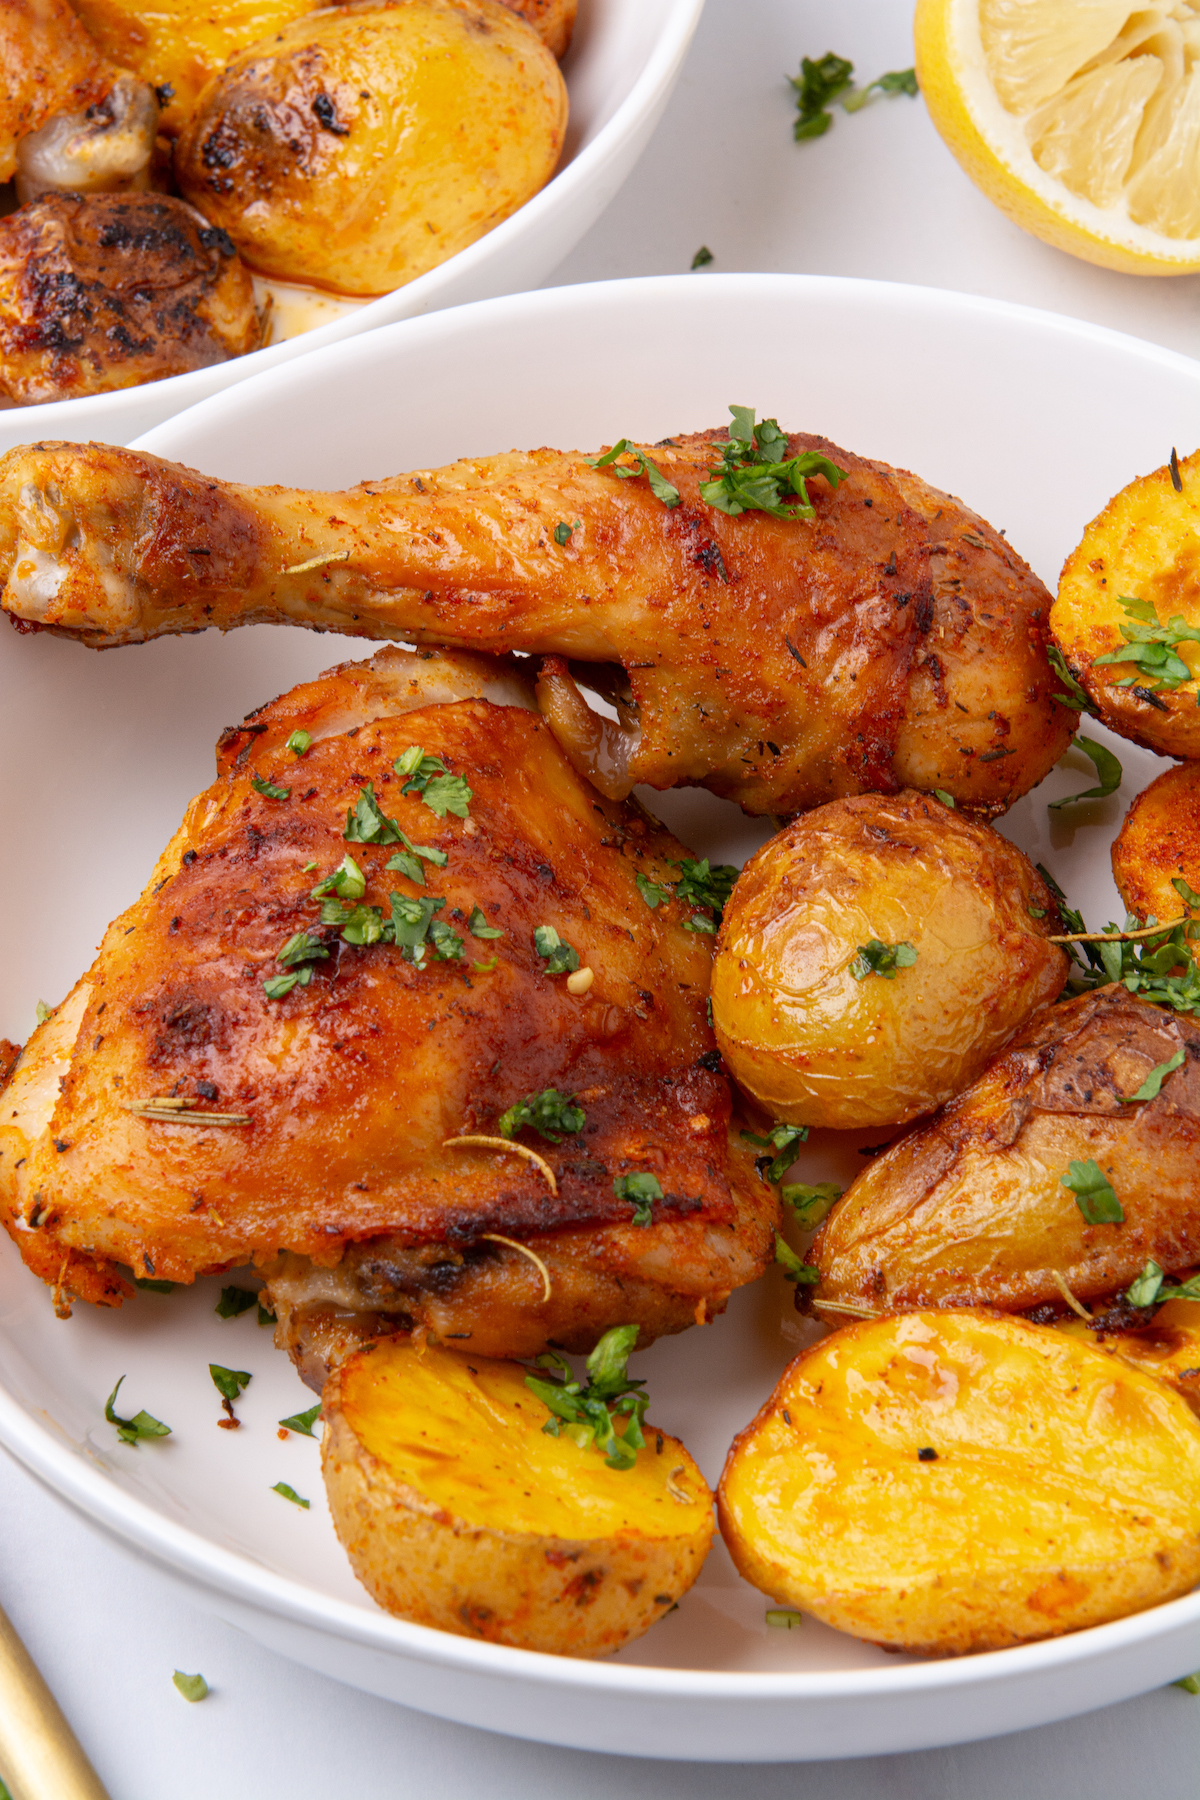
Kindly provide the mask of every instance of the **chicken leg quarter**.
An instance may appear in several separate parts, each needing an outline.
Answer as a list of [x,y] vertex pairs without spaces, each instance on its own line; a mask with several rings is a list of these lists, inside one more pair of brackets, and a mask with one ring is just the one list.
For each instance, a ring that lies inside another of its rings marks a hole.
[[[996,815],[1038,782],[1066,749],[1073,718],[1056,703],[1044,646],[1050,595],[1002,537],[962,505],[910,475],[846,452],[822,438],[793,434],[788,453],[820,452],[848,474],[836,488],[813,476],[814,517],[727,516],[699,495],[718,432],[657,445],[649,452],[682,498],[672,509],[654,495],[645,476],[627,480],[577,454],[545,449],[470,460],[328,493],[229,485],[135,452],[99,445],[43,444],[12,451],[0,464],[0,572],[3,606],[17,621],[107,647],[213,626],[276,621],[365,637],[546,656],[538,700],[571,760],[614,800],[640,782],[659,788],[699,783],[757,813],[790,813],[860,791],[943,790],[977,813]],[[566,659],[586,681],[617,702],[619,728],[587,708]]]

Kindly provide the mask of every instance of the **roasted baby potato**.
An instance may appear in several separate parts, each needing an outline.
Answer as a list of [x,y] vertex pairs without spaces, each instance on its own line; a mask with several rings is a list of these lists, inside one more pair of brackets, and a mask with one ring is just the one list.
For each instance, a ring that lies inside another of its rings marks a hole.
[[1114,879],[1127,910],[1141,919],[1168,922],[1200,912],[1200,905],[1190,904],[1175,883],[1200,892],[1200,764],[1184,763],[1166,770],[1139,795],[1129,810],[1111,852]]
[[597,1449],[542,1431],[552,1414],[526,1385],[522,1367],[393,1338],[365,1347],[334,1372],[324,1390],[322,1462],[335,1527],[357,1575],[380,1605],[400,1617],[460,1635],[579,1658],[606,1655],[642,1634],[692,1586],[713,1536],[712,1494],[681,1443],[649,1426],[632,1468],[613,1468]]
[[848,1128],[899,1124],[936,1107],[969,1084],[1037,1007],[1055,998],[1066,980],[1069,960],[1047,935],[1060,928],[1055,902],[1030,862],[1007,839],[927,796],[909,791],[836,800],[798,819],[748,861],[725,912],[711,986],[714,1030],[727,1063],[741,1085],[777,1119],[810,1126]]
[[1079,546],[1066,560],[1050,616],[1051,630],[1071,673],[1095,704],[1105,724],[1133,741],[1166,755],[1200,758],[1200,714],[1196,673],[1200,668],[1200,450],[1186,460],[1167,465],[1134,481],[1116,495],[1087,529]]
[[[1047,1010],[965,1093],[871,1161],[830,1214],[808,1254],[822,1274],[814,1305],[832,1319],[924,1307],[988,1305],[1015,1312],[1064,1303],[1064,1286],[1080,1301],[1126,1288],[1150,1258],[1169,1271],[1200,1262],[1200,1189],[1195,1178],[1200,1139],[1200,1022],[1139,999],[1115,983]],[[1156,1069],[1162,1083],[1155,1098],[1132,1099]],[[1099,1190],[1107,1181],[1116,1207]]]
[[717,1500],[722,1535],[742,1575],[774,1599],[804,1609],[834,1627],[894,1648],[933,1655],[996,1649],[1101,1623],[1182,1595],[1200,1578],[1200,1425],[1185,1402],[1157,1380],[1054,1330],[981,1312],[912,1313],[839,1330],[794,1360],[760,1414],[732,1445]]
[[181,191],[229,234],[250,265],[265,274],[356,296],[394,290],[469,245],[516,210],[547,181],[559,157],[567,118],[566,88],[554,58],[525,22],[496,0],[353,0],[305,17],[237,57],[207,86],[177,146],[175,168]]
[[[1094,1327],[1072,1314],[1060,1321],[1057,1328],[1130,1366],[1167,1383],[1200,1416],[1200,1304],[1190,1299],[1169,1299],[1149,1316],[1128,1316],[1124,1327],[1112,1328],[1107,1318],[1099,1317]],[[1133,1315],[1133,1309],[1125,1305],[1120,1311]]]
[[529,23],[556,58],[562,58],[570,47],[577,11],[577,0],[504,0],[506,4]]
[[151,7],[142,0],[72,0],[73,9],[108,57],[158,88],[163,102],[161,129],[174,137],[190,116],[202,87],[237,53],[278,31],[313,9],[310,0],[224,0],[216,7],[207,0],[155,0]]

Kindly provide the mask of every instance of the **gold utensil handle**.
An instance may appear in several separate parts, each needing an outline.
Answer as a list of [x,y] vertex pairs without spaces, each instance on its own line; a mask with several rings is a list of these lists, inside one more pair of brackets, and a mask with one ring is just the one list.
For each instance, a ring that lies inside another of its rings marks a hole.
[[0,1609],[0,1772],[14,1800],[109,1800],[106,1793],[58,1705],[5,1613]]

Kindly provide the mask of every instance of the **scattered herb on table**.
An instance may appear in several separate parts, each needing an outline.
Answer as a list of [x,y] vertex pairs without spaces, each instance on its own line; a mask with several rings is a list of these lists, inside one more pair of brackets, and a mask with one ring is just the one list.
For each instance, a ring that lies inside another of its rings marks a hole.
[[895,980],[897,970],[913,966],[918,959],[918,953],[912,945],[906,942],[888,944],[872,938],[867,944],[857,946],[857,953],[848,966],[848,972],[855,979],[861,981],[873,974],[879,975],[888,980]]
[[[525,1385],[546,1405],[552,1415],[541,1428],[549,1436],[567,1435],[582,1449],[595,1445],[614,1469],[628,1470],[636,1464],[636,1452],[645,1445],[642,1427],[648,1403],[644,1381],[630,1379],[626,1365],[639,1333],[638,1325],[612,1327],[600,1340],[586,1362],[588,1381],[581,1384],[564,1357],[550,1351],[536,1358],[536,1366],[543,1374],[526,1373]],[[615,1420],[623,1417],[627,1423],[623,1434],[616,1433]]]
[[301,1435],[315,1438],[313,1427],[321,1412],[321,1401],[305,1412],[296,1414],[278,1421],[279,1426]]
[[1108,1178],[1092,1158],[1085,1161],[1070,1160],[1068,1173],[1060,1178],[1060,1183],[1074,1193],[1079,1211],[1088,1224],[1121,1224],[1124,1219],[1123,1209]]
[[829,107],[837,100],[848,113],[856,112],[867,104],[872,94],[917,96],[918,90],[915,69],[888,71],[859,90],[852,87],[854,64],[830,51],[820,59],[802,58],[800,75],[786,78],[795,91],[798,116],[792,128],[795,141],[807,141],[824,135],[833,123]]
[[1093,659],[1093,667],[1126,663],[1135,664],[1136,673],[1110,684],[1115,687],[1143,687],[1172,690],[1195,678],[1188,664],[1176,654],[1177,646],[1185,642],[1200,643],[1200,627],[1190,625],[1179,615],[1174,615],[1165,626],[1160,620],[1153,603],[1130,596],[1118,596],[1118,602],[1133,623],[1122,623],[1119,629],[1126,644],[1120,649]]
[[204,1700],[211,1690],[202,1674],[187,1674],[176,1669],[172,1678],[175,1687],[185,1700],[194,1703]]
[[236,1286],[226,1286],[221,1289],[220,1298],[214,1310],[220,1318],[227,1319],[239,1316],[256,1305],[258,1301],[258,1293]]
[[288,1483],[282,1481],[272,1485],[271,1491],[275,1492],[294,1504],[306,1510],[310,1508],[310,1501],[300,1496]]
[[536,1131],[543,1139],[556,1144],[560,1142],[563,1135],[576,1135],[582,1130],[586,1120],[586,1111],[574,1104],[574,1095],[564,1094],[553,1088],[529,1095],[506,1110],[499,1119],[497,1129],[500,1137],[511,1140],[521,1128],[527,1127]]
[[1122,765],[1117,756],[1104,746],[1093,740],[1077,735],[1072,737],[1071,744],[1085,755],[1094,765],[1099,781],[1098,785],[1047,804],[1049,810],[1057,810],[1080,801],[1096,798],[1106,798],[1118,789],[1123,777]]
[[614,1178],[613,1190],[617,1198],[628,1202],[635,1207],[632,1223],[636,1226],[649,1226],[653,1223],[652,1202],[663,1198],[663,1190],[657,1178],[652,1173],[641,1171]]
[[[608,467],[621,479],[632,479],[641,474],[645,475],[654,496],[670,509],[680,505],[680,492],[667,480],[654,462],[626,438],[621,438],[611,449],[598,459],[588,459],[590,466],[598,469]],[[626,455],[633,459],[634,467],[623,466],[617,459]]]
[[732,421],[730,440],[714,443],[713,448],[721,452],[721,463],[708,471],[710,479],[699,484],[699,494],[708,506],[734,517],[748,510],[761,510],[779,519],[815,518],[815,508],[808,497],[807,478],[821,474],[835,490],[847,474],[827,458],[813,451],[787,457],[788,437],[774,418],[755,424],[755,409],[730,405]]
[[292,788],[282,786],[274,783],[255,774],[251,779],[252,788],[261,795],[276,800],[286,800],[290,798]]
[[114,1406],[119,1389],[126,1377],[121,1376],[106,1403],[104,1411],[106,1420],[117,1428],[118,1436],[122,1442],[136,1446],[139,1442],[171,1435],[171,1428],[143,1410],[130,1419],[122,1418],[115,1413]]

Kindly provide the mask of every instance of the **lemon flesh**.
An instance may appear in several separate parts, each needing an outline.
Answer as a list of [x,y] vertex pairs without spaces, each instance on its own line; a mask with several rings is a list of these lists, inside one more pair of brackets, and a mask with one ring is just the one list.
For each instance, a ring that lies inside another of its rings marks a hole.
[[934,124],[977,185],[1019,224],[1059,248],[1111,268],[1150,275],[1200,270],[1200,0],[1136,7],[1127,0],[918,0],[915,25],[917,72]]

